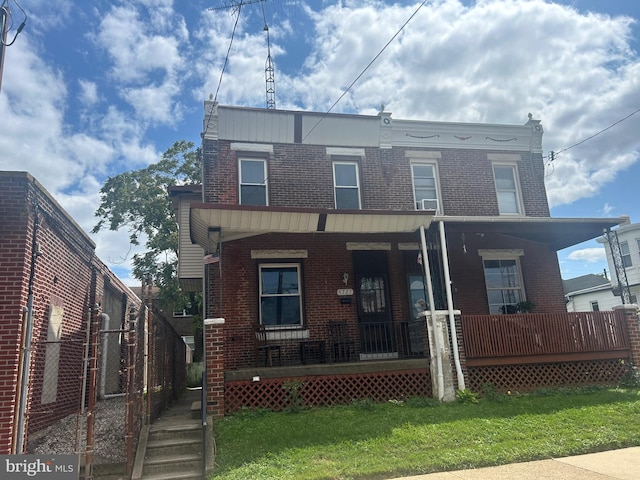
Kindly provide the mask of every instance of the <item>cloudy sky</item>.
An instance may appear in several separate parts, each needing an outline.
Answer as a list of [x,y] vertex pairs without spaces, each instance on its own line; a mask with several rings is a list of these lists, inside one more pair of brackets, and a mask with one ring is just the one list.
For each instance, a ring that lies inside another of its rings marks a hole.
[[[344,93],[333,112],[375,114],[381,104],[398,119],[524,124],[530,111],[545,126],[544,153],[557,152],[554,162],[548,161],[546,184],[553,217],[603,217],[629,215],[634,222],[640,222],[637,188],[640,176],[640,3],[636,0],[529,0],[477,0],[384,1],[246,0],[249,4],[239,9],[230,7],[239,0],[0,0],[11,8],[13,24],[7,39],[11,41],[26,12],[27,26],[6,50],[0,96],[0,170],[22,170],[34,175],[87,232],[96,222],[95,213],[103,180],[126,170],[141,168],[153,162],[176,140],[200,141],[204,100],[214,93],[221,104],[264,107],[268,25],[271,56],[275,65],[276,108],[328,111]],[[564,278],[602,271],[606,266],[603,247],[592,241],[558,253]],[[99,257],[127,282],[131,255],[126,232],[104,232],[93,236]],[[346,95],[345,90],[362,74]]]

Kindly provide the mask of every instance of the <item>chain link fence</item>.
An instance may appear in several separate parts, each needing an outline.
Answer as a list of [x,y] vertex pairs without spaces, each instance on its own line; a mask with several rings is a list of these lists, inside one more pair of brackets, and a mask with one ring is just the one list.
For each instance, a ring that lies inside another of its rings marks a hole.
[[91,310],[89,332],[78,333],[73,337],[56,336],[49,321],[49,332],[44,332],[34,339],[32,347],[32,362],[26,418],[26,453],[43,454],[77,454],[83,478],[117,479],[131,476],[140,433],[143,425],[156,419],[184,390],[186,379],[186,346],[183,340],[161,316],[152,315],[146,306],[138,312],[132,311],[124,315],[107,315],[96,309]]

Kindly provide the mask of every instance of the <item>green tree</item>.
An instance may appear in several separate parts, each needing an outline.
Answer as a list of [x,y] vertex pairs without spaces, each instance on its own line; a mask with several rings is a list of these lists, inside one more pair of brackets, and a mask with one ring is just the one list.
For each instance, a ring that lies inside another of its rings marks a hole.
[[131,245],[139,245],[144,235],[146,251],[142,254],[134,254],[132,275],[141,281],[151,276],[155,285],[159,287],[160,300],[164,305],[173,304],[179,309],[186,308],[196,314],[198,300],[182,293],[179,287],[177,275],[178,231],[171,201],[168,195],[168,187],[178,185],[201,184],[201,159],[200,150],[194,147],[193,142],[177,141],[165,151],[159,161],[145,168],[121,173],[106,180],[100,191],[101,201],[95,215],[100,219],[91,232],[96,233],[105,228],[114,231],[124,228],[128,229]]

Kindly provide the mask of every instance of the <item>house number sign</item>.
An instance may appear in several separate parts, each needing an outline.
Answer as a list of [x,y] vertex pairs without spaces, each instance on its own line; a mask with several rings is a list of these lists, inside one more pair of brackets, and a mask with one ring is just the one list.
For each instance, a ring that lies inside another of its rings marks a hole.
[[350,296],[354,294],[354,293],[353,289],[338,289],[337,291],[337,295],[340,296]]

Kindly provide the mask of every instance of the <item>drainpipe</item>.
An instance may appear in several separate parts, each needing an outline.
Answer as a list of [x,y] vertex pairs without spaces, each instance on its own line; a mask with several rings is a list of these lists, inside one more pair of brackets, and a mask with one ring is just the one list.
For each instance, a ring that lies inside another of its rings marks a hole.
[[34,226],[32,238],[32,244],[31,261],[28,288],[28,296],[26,312],[26,322],[23,348],[21,380],[18,415],[16,420],[18,428],[16,438],[17,436],[16,454],[22,454],[24,451],[27,397],[29,392],[28,388],[31,359],[31,346],[33,331],[33,314],[35,271],[36,261],[38,257],[42,255],[37,244],[37,236],[39,228],[38,205],[34,204]]
[[444,221],[439,221],[439,228],[441,248],[445,280],[445,288],[447,301],[450,330],[457,378],[458,390],[465,390],[465,384],[459,356],[458,346],[455,322],[455,317],[452,297],[450,273],[448,259],[448,252],[444,226]]
[[[439,401],[443,401],[444,395],[444,379],[442,361],[442,347],[440,344],[440,336],[437,327],[437,321],[435,312],[435,308],[428,255],[424,226],[420,225],[421,248],[423,260],[423,265],[425,273],[425,282],[427,289],[432,325],[434,344],[435,349],[437,384],[437,395]],[[431,352],[432,359],[435,353]]]

